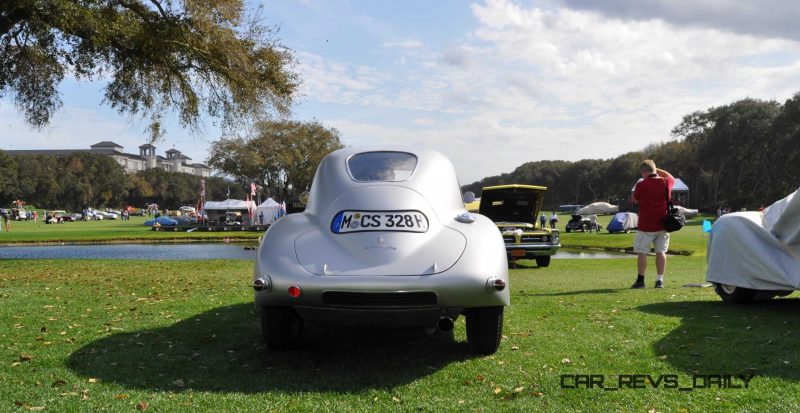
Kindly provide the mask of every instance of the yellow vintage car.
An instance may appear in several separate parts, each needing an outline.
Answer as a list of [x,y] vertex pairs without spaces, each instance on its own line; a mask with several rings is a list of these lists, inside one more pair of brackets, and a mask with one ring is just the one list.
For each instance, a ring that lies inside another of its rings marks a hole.
[[560,248],[559,232],[555,229],[544,228],[537,226],[537,219],[547,187],[542,186],[522,185],[509,185],[492,186],[483,188],[478,209],[479,213],[491,219],[497,226],[503,237],[509,262],[519,259],[535,259],[539,267],[545,267],[549,266],[551,258]]

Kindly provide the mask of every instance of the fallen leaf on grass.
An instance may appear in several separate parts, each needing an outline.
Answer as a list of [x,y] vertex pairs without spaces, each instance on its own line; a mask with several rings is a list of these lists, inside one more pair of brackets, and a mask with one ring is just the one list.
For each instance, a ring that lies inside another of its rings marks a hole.
[[53,382],[51,386],[54,387],[65,385],[67,384],[65,380],[60,379]]
[[568,358],[563,358],[561,361],[562,364],[571,364],[571,360]]
[[502,389],[500,387],[496,387],[494,390],[494,394],[498,394],[501,393]]
[[40,411],[45,409],[45,406],[24,406],[24,408],[30,411]]
[[32,356],[23,354],[23,355],[20,356],[19,359],[20,362],[26,362],[32,360]]
[[519,347],[517,346],[512,346],[511,349],[513,351],[515,351],[519,349]]
[[140,402],[136,405],[136,409],[142,411],[146,410],[149,408],[149,404],[146,402]]
[[123,393],[122,394],[118,394],[113,397],[117,399],[119,400],[123,400],[128,398],[128,395]]
[[661,360],[665,360],[669,357],[666,355],[663,355],[656,357]]

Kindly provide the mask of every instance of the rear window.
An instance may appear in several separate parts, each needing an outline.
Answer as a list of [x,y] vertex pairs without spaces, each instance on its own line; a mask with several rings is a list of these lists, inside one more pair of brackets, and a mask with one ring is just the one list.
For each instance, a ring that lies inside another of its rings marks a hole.
[[351,176],[354,180],[364,182],[394,182],[408,180],[413,174],[417,165],[417,157],[413,154],[402,152],[365,152],[351,156],[347,161],[347,166]]

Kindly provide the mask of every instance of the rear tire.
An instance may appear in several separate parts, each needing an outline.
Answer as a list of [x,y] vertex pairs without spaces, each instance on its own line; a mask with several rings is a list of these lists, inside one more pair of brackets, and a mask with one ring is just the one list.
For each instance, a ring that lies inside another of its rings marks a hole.
[[300,319],[291,307],[269,306],[261,306],[261,326],[263,339],[270,351],[289,349],[298,342],[302,324]]
[[470,351],[483,355],[487,355],[494,354],[498,349],[502,336],[503,315],[504,307],[501,306],[497,307],[483,307],[468,309],[466,313],[466,321],[467,339]]
[[754,300],[755,296],[758,291],[756,290],[719,283],[714,283],[715,292],[719,295],[724,302],[738,304],[750,303]]
[[538,267],[546,267],[550,266],[551,256],[542,256],[540,257],[536,257],[536,262]]

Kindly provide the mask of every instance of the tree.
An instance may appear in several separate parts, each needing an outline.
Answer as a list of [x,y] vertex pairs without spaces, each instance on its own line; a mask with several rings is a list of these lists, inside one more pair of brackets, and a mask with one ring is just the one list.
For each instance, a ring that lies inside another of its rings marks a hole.
[[16,195],[17,191],[17,164],[13,158],[7,155],[0,149],[0,206],[7,206],[13,199]]
[[274,196],[284,199],[294,196],[310,188],[316,168],[324,156],[342,147],[337,129],[329,129],[317,122],[279,121],[264,121],[257,124],[255,135],[249,139],[239,138],[223,138],[212,145],[209,160],[211,166],[233,177],[243,184],[254,182],[266,186]]
[[160,121],[167,111],[175,110],[182,126],[197,130],[202,113],[220,120],[224,129],[241,125],[243,119],[258,119],[272,112],[287,114],[298,84],[298,77],[291,69],[294,64],[293,54],[277,42],[274,29],[263,25],[257,15],[247,15],[243,0],[5,0],[0,3],[0,98],[9,93],[30,126],[39,127],[47,125],[53,114],[61,105],[59,85],[67,73],[80,79],[110,79],[104,89],[105,102],[122,114],[139,115],[149,119],[153,140],[161,134]]

